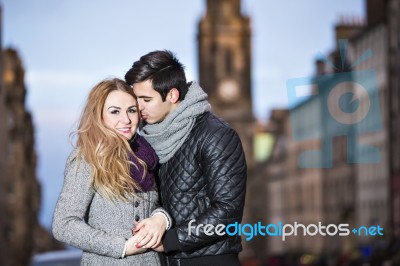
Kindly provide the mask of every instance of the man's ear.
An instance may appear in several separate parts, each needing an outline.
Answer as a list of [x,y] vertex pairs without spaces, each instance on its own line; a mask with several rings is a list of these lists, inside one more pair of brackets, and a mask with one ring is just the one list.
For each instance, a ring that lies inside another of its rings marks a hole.
[[179,96],[180,96],[179,92],[176,88],[172,88],[169,92],[167,96],[167,100],[168,100],[172,103],[174,104],[178,102],[179,100]]

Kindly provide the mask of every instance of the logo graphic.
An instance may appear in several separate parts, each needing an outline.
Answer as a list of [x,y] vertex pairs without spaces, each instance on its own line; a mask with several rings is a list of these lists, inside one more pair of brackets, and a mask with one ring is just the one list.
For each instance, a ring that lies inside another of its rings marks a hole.
[[[380,151],[376,147],[359,143],[359,136],[366,133],[382,131],[382,123],[379,100],[377,77],[376,72],[370,68],[366,70],[350,71],[320,75],[313,77],[294,78],[286,81],[290,111],[290,121],[292,129],[293,138],[299,141],[320,140],[320,149],[303,151],[298,157],[298,165],[302,168],[331,168],[333,164],[333,139],[338,136],[345,136],[347,140],[347,163],[378,163],[381,159]],[[341,70],[345,70],[346,62],[347,40],[339,40],[340,53],[342,64]],[[351,69],[373,55],[370,49],[361,55],[355,63],[347,68]],[[312,88],[311,95],[303,95],[299,92],[305,88]],[[339,70],[324,56],[323,61],[334,69]]]
[[307,236],[314,236],[318,235],[325,236],[348,236],[352,233],[357,236],[384,236],[384,229],[379,225],[354,227],[350,232],[350,224],[333,224],[323,225],[321,221],[316,224],[311,224],[305,225],[301,223],[295,222],[293,224],[280,222],[267,224],[263,225],[260,221],[254,224],[241,224],[237,222],[231,223],[227,225],[221,224],[214,225],[212,224],[197,224],[193,218],[188,225],[188,236],[194,235],[199,236],[201,231],[208,236],[216,235],[221,236],[227,235],[232,236],[245,236],[246,241],[250,241],[257,236],[280,237],[282,241],[286,241],[286,238],[290,236],[296,236],[300,235]]

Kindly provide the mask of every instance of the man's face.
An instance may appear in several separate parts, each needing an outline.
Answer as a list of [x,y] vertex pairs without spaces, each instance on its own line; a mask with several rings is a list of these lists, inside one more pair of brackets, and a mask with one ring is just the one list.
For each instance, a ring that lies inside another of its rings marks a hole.
[[161,96],[158,92],[153,89],[152,82],[150,79],[145,81],[133,84],[133,88],[134,92],[138,99],[139,108],[142,119],[147,123],[150,124],[158,123],[164,120],[167,115],[169,114],[173,107],[173,104],[169,101],[167,96],[167,100],[163,102]]

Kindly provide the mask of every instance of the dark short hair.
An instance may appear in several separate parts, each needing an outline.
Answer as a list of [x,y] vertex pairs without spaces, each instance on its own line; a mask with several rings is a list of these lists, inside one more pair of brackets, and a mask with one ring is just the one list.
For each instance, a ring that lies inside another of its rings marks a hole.
[[179,92],[179,100],[183,100],[188,90],[189,84],[187,83],[183,64],[179,62],[179,61],[171,51],[165,50],[161,51],[157,50],[149,53],[143,56],[137,61],[133,65],[130,70],[126,73],[125,77],[126,83],[130,85],[148,80],[152,80],[153,89],[160,93],[162,100],[165,101],[167,94],[172,88],[176,88]]

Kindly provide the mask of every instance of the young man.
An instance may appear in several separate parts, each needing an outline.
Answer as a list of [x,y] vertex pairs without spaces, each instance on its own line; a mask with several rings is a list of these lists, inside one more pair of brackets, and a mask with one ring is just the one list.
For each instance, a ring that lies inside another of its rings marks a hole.
[[211,107],[207,100],[207,95],[195,81],[187,84],[183,66],[170,51],[155,51],[141,57],[125,75],[126,82],[131,85],[138,99],[139,108],[144,124],[141,129],[141,135],[152,145],[160,159],[159,180],[159,188],[162,205],[173,219],[173,227],[163,236],[163,247],[156,250],[165,250],[168,265],[192,266],[201,265],[240,265],[238,255],[242,249],[240,236],[226,234],[224,229],[228,224],[241,222],[244,206],[247,175],[245,157],[240,140],[236,132],[226,123],[211,113]]

